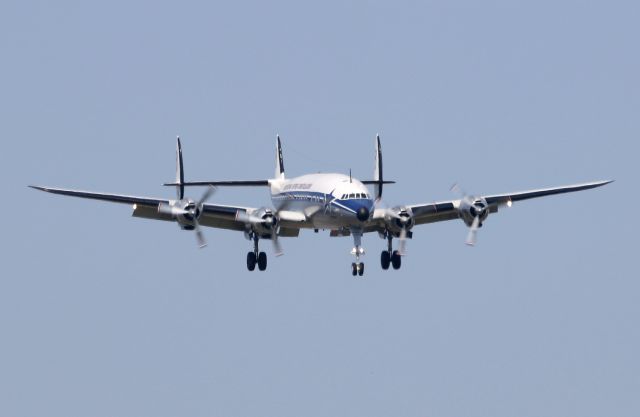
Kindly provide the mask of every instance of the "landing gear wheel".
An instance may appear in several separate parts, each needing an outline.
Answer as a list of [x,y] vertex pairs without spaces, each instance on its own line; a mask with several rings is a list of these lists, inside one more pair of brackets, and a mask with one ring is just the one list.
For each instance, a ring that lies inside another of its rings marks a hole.
[[265,252],[260,252],[257,259],[258,267],[260,271],[265,271],[267,267],[267,256]]
[[353,276],[357,276],[358,272],[357,264],[356,263],[352,263],[352,274]]
[[358,269],[358,274],[359,276],[363,276],[364,272],[364,263],[360,263]]
[[248,252],[247,257],[247,269],[250,271],[254,271],[256,266],[256,260],[257,262],[256,256],[254,252]]
[[391,256],[390,252],[386,251],[383,251],[381,254],[381,266],[383,270],[388,270],[391,262]]
[[393,269],[397,270],[400,269],[402,261],[402,259],[399,252],[396,249],[391,256],[391,263],[393,267]]

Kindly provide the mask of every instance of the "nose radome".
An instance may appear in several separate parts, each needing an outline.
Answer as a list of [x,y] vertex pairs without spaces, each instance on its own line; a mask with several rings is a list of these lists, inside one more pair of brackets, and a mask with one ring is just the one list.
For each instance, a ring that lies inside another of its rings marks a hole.
[[369,219],[370,211],[365,207],[360,207],[357,211],[357,219],[363,222]]

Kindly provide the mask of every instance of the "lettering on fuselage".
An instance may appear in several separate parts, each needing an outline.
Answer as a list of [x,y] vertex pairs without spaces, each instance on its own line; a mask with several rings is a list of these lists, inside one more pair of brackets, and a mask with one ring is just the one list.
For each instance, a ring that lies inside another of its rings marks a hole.
[[295,183],[297,184],[287,184],[283,189],[283,191],[298,190],[307,190],[311,188],[312,186],[312,184],[299,184]]

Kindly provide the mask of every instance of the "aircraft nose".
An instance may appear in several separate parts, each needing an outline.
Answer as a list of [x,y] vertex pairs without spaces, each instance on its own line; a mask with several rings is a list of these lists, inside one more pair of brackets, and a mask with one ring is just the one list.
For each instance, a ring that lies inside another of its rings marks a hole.
[[369,219],[370,212],[369,209],[363,206],[358,209],[356,214],[358,219],[359,220],[363,222]]

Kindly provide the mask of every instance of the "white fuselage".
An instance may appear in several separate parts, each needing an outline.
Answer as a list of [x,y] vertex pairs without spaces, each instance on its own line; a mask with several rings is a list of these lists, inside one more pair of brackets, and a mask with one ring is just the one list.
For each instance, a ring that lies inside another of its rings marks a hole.
[[271,199],[277,211],[297,212],[305,215],[304,227],[335,230],[345,227],[355,228],[363,226],[365,222],[374,211],[374,202],[370,193],[362,182],[342,174],[310,174],[290,179],[278,179],[270,181]]

